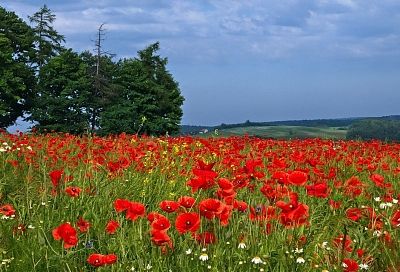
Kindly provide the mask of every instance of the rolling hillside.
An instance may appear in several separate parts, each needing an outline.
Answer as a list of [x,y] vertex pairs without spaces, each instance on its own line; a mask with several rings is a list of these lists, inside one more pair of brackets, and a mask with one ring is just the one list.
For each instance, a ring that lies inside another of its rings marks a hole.
[[[223,129],[218,129],[218,135],[221,136],[245,135],[256,136],[262,138],[280,138],[284,139],[295,138],[310,138],[341,139],[345,139],[347,130],[343,128],[329,127],[322,128],[320,127],[289,126],[281,125],[279,126],[258,126],[242,127]],[[213,130],[207,133],[203,135],[210,135],[215,134]]]

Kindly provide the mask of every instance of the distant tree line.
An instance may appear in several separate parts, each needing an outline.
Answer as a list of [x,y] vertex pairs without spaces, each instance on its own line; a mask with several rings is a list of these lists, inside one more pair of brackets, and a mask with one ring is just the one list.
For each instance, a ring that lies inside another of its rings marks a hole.
[[348,130],[346,138],[348,139],[352,139],[371,140],[376,139],[386,141],[400,141],[400,121],[398,120],[371,119],[365,119],[359,121],[352,124]]
[[29,17],[30,26],[14,13],[0,7],[0,128],[6,128],[14,123],[18,117],[23,116],[28,120],[35,122],[34,127],[40,132],[46,131],[65,132],[76,134],[91,133],[106,134],[125,133],[143,133],[155,135],[178,132],[182,114],[183,99],[178,84],[166,67],[168,60],[157,55],[159,42],[152,44],[138,52],[137,58],[121,59],[116,61],[102,49],[103,31],[102,24],[99,28],[95,55],[88,51],[79,53],[63,46],[65,39],[53,27],[56,16],[44,5],[39,11]]
[[304,120],[292,120],[282,121],[260,122],[253,122],[249,120],[242,123],[234,124],[227,124],[223,123],[220,125],[212,128],[222,129],[235,128],[254,126],[283,126],[281,125],[290,126],[295,126],[318,127],[346,127],[350,125],[354,122],[354,118],[344,119],[326,119]]

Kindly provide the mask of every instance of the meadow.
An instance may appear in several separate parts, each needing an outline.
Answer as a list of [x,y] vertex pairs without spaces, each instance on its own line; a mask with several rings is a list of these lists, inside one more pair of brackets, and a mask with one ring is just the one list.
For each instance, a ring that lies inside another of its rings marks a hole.
[[276,140],[251,137],[211,137],[207,138],[173,137],[156,138],[122,134],[116,137],[76,136],[65,134],[12,134],[0,133],[0,271],[322,271],[400,271],[400,183],[400,144],[392,143],[313,139],[291,140]]
[[[218,134],[225,137],[234,136],[241,136],[245,135],[254,136],[262,138],[287,139],[305,139],[310,138],[333,139],[346,139],[347,127],[318,127],[298,126],[278,125],[275,126],[256,126],[240,127],[221,129],[218,130]],[[213,131],[209,133],[209,134],[213,134]]]

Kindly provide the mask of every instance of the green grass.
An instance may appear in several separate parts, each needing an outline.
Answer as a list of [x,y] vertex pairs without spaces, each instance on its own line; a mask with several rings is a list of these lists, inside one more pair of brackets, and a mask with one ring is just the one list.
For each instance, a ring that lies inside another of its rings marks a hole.
[[346,136],[347,130],[334,127],[315,127],[293,126],[252,126],[250,127],[244,127],[224,129],[218,131],[218,134],[222,136],[239,136],[247,134],[253,136],[257,136],[263,138],[280,138],[284,139],[307,138],[339,139],[344,139]]

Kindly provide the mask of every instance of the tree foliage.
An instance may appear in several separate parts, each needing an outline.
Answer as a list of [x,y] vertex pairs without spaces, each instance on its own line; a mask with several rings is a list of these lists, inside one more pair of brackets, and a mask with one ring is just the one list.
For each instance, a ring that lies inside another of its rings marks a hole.
[[31,66],[35,62],[34,49],[34,37],[32,29],[18,17],[15,13],[7,11],[0,7],[0,128],[5,128],[14,123],[17,118],[23,114],[26,110],[34,90],[35,84],[34,72]]
[[119,62],[116,83],[120,86],[120,90],[117,103],[107,108],[102,115],[101,129],[103,133],[119,133],[124,132],[135,133],[142,132],[142,133],[159,135],[169,133],[177,133],[179,130],[179,125],[182,115],[181,107],[185,98],[181,96],[178,84],[166,68],[167,62],[167,58],[162,58],[155,53],[159,50],[159,43],[155,43],[138,52],[139,58],[133,59],[126,59]]
[[64,51],[59,55],[50,59],[40,70],[36,96],[34,102],[31,112],[31,119],[39,123],[35,127],[40,131],[48,130],[46,131],[68,132],[76,134],[87,132],[88,126],[88,102],[91,98],[90,93],[90,79],[87,74],[87,65],[78,54],[69,49]]
[[87,74],[90,80],[90,94],[91,98],[87,102],[88,107],[87,112],[89,115],[89,130],[92,132],[96,131],[100,126],[100,116],[104,109],[116,102],[119,91],[119,86],[115,83],[115,79],[117,71],[117,65],[112,61],[111,57],[104,55],[99,57],[99,59],[88,51],[84,51],[81,55],[82,60],[87,64]]
[[64,36],[59,34],[53,27],[53,22],[55,21],[56,17],[48,7],[45,4],[39,11],[28,17],[31,23],[33,23],[33,29],[35,36],[36,52],[37,64],[39,68],[45,64],[51,57],[56,56],[60,52],[62,48],[61,43],[65,41]]
[[102,134],[131,133],[144,133],[152,135],[160,135],[179,132],[179,125],[182,115],[182,106],[184,99],[181,95],[179,86],[166,67],[168,61],[157,54],[159,43],[155,43],[138,52],[138,57],[114,62],[111,57],[101,53],[102,28],[100,26],[96,57],[87,51],[80,54],[60,46],[64,39],[52,26],[56,16],[44,5],[39,11],[28,18],[34,26],[31,28],[13,13],[0,7],[0,127],[7,127],[25,113],[30,113],[28,119],[36,123],[35,127],[40,131],[67,132],[77,134],[97,132]]
[[354,123],[350,128],[347,133],[347,139],[356,139],[369,140],[376,139],[381,140],[396,141],[400,141],[400,121],[396,120],[389,120],[369,119],[365,119]]

